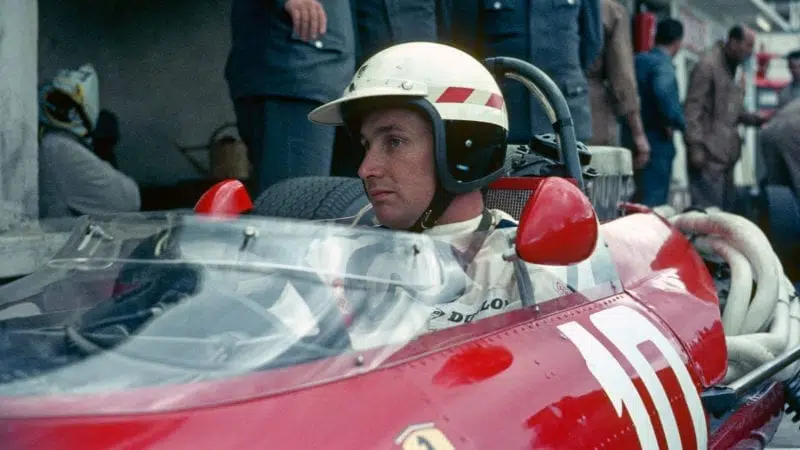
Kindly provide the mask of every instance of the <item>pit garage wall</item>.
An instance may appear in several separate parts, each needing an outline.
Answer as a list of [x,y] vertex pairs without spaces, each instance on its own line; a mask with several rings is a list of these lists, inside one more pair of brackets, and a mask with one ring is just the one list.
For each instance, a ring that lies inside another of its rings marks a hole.
[[[0,233],[16,228],[22,223],[38,217],[38,161],[36,125],[37,110],[35,81],[29,76],[36,71],[36,58],[35,51],[37,39],[36,14],[37,3],[24,0],[0,0],[0,227]],[[0,242],[0,253],[3,247]]]
[[38,73],[40,82],[47,81],[62,67],[76,67],[86,62],[94,64],[99,74],[101,107],[114,111],[120,119],[121,139],[117,152],[120,168],[142,185],[169,184],[201,176],[177,150],[176,143],[188,145],[205,145],[214,129],[224,123],[235,120],[223,73],[230,42],[229,16],[231,0],[39,0],[39,20]]

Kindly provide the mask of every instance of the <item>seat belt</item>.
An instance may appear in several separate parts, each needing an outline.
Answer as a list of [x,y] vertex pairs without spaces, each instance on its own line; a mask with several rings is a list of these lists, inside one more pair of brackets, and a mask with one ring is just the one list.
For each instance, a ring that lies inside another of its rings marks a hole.
[[475,231],[468,247],[464,251],[460,251],[454,248],[454,252],[461,267],[466,273],[466,268],[470,265],[482,247],[491,231],[493,221],[493,217],[491,213],[488,209],[484,208],[481,220]]

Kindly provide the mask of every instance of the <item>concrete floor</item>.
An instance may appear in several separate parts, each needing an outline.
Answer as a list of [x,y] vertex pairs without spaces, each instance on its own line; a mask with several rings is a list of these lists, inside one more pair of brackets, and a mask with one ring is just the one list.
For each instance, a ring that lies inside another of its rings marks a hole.
[[782,422],[775,437],[768,447],[768,449],[776,450],[791,449],[800,449],[800,422],[794,424],[787,415]]

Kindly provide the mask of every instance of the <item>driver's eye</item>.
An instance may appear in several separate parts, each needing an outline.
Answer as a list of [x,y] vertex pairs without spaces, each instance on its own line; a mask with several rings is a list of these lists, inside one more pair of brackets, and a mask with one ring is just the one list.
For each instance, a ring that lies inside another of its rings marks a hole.
[[390,148],[395,149],[399,148],[402,144],[402,142],[399,138],[395,138],[393,137],[394,138],[389,138],[388,143]]

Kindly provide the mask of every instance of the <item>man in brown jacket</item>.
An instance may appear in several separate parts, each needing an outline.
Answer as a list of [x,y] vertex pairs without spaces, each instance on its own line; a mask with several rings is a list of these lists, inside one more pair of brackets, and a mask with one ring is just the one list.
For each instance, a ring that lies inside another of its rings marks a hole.
[[760,126],[765,120],[756,114],[748,113],[744,110],[744,76],[736,77],[738,67],[752,55],[756,34],[747,27],[736,25],[729,30],[727,42],[716,45],[704,56],[691,73],[684,107],[687,125],[684,137],[687,150],[689,185],[693,206],[701,208],[715,206],[728,210],[732,208],[735,197],[733,178],[733,169],[741,155],[741,139],[737,125]]
[[633,61],[633,49],[630,36],[629,16],[624,6],[616,0],[601,0],[601,8],[604,32],[604,46],[599,57],[589,69],[588,74],[593,129],[592,138],[586,143],[590,145],[619,146],[617,117],[622,116],[630,128],[634,147],[636,167],[641,168],[649,160],[650,148],[640,116],[639,98]]

